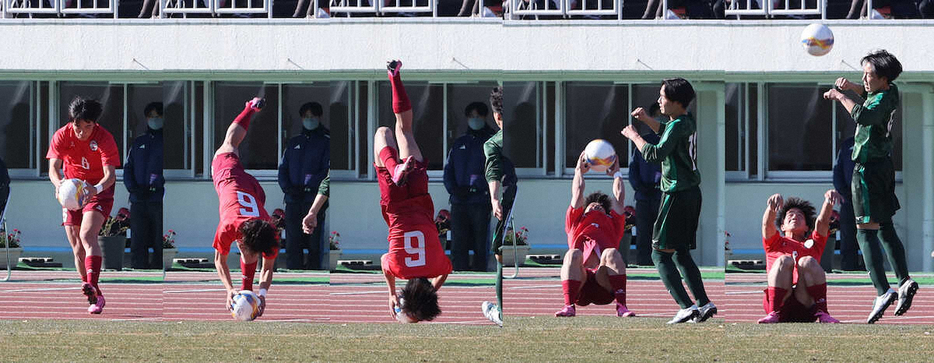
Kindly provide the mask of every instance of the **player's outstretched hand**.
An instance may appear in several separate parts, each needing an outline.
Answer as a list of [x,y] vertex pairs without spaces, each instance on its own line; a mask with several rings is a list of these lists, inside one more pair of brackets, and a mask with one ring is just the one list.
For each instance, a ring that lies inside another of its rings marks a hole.
[[825,201],[834,205],[841,204],[843,201],[843,197],[836,190],[833,189],[829,190],[825,193]]
[[233,307],[234,300],[233,299],[235,295],[236,297],[237,291],[233,289],[229,290],[227,290],[226,295],[226,307],[228,311],[232,311]]
[[620,168],[619,165],[619,159],[617,156],[613,164],[606,170],[606,174],[610,176],[614,176],[616,172],[618,172]]
[[398,298],[396,295],[391,295],[389,299],[390,314],[393,319],[397,319],[396,307],[400,307],[401,308]]
[[639,135],[634,126],[635,125],[628,125],[628,126],[624,128],[621,132],[622,135],[627,138],[631,140],[635,139],[635,137]]
[[582,152],[579,157],[576,168],[578,170],[582,173],[580,174],[585,174],[590,170],[591,166],[590,162],[588,161],[587,160],[586,153]]
[[306,234],[312,234],[314,230],[317,226],[317,218],[316,214],[312,213],[308,213],[303,219],[302,224],[303,232]]
[[643,107],[638,107],[631,112],[631,116],[636,119],[641,121],[646,118],[651,118]]
[[261,317],[263,315],[265,308],[266,303],[266,299],[265,296],[259,296],[259,302],[260,300],[258,315],[257,313],[257,317]]
[[779,194],[774,194],[769,198],[768,203],[768,208],[772,210],[773,211],[778,212],[783,206],[783,199],[781,195]]

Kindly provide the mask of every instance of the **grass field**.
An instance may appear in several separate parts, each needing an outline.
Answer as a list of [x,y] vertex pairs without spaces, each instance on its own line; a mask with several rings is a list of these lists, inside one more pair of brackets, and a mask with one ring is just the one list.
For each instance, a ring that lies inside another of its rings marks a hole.
[[435,324],[326,324],[203,322],[29,321],[0,321],[1,361],[65,361],[101,359],[111,361],[279,361],[431,362],[436,361],[488,362],[509,361],[702,361],[706,362],[797,361],[819,362],[930,361],[934,346],[931,326],[892,326],[789,324],[767,326],[725,323],[721,320],[712,320],[706,323],[666,326],[663,319],[638,318],[586,317],[563,319],[548,317],[508,318],[506,327]]

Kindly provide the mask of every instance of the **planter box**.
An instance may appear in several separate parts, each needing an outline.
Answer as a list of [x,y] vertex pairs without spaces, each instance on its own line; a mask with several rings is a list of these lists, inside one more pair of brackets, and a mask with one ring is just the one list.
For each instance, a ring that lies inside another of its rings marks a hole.
[[502,252],[503,266],[516,266],[516,260],[518,260],[519,266],[523,265],[525,261],[529,251],[531,247],[528,245],[521,245],[514,247],[511,245],[505,245],[500,247],[500,251]]
[[111,236],[109,237],[99,237],[99,243],[102,249],[103,269],[122,270],[124,263],[124,258],[127,239],[125,236]]
[[342,250],[329,250],[329,263],[328,267],[330,271],[333,271],[337,269],[338,264],[337,262],[340,258],[342,254]]
[[178,250],[177,248],[167,249],[164,248],[162,251],[163,253],[163,270],[170,270],[172,267],[174,258],[177,256]]
[[9,248],[9,256],[7,254],[7,249],[4,247],[0,249],[0,268],[4,269],[8,267],[7,262],[7,258],[9,257],[9,264],[15,268],[18,263],[18,259],[22,254],[24,248]]

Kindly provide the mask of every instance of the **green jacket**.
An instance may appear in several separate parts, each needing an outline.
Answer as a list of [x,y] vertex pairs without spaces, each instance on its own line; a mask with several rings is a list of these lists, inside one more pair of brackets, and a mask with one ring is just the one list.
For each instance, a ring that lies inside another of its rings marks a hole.
[[689,189],[700,184],[700,174],[696,166],[696,122],[690,114],[685,114],[676,119],[661,124],[659,131],[661,136],[658,144],[646,143],[641,150],[644,159],[648,162],[661,163],[662,169],[662,176],[660,184],[660,188],[663,192],[670,193]]
[[854,162],[864,163],[890,156],[893,148],[893,142],[890,132],[895,121],[894,114],[899,105],[899,94],[897,86],[889,83],[889,89],[867,94],[863,105],[855,104],[851,111],[851,115],[857,125],[854,140],[854,145],[851,157]]

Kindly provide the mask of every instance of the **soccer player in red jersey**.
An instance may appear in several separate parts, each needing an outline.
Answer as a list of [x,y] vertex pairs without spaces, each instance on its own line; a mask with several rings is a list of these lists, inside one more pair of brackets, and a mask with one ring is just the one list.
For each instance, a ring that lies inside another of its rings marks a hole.
[[[388,286],[390,296],[389,301],[391,316],[401,321],[415,322],[432,320],[441,313],[439,305],[437,292],[452,269],[451,263],[444,253],[434,221],[434,206],[428,191],[427,163],[416,144],[412,124],[412,108],[400,77],[401,61],[390,61],[387,68],[392,89],[392,107],[396,118],[395,133],[387,127],[377,129],[374,139],[375,165],[381,196],[380,204],[384,218],[389,228],[389,252],[381,256],[381,267]],[[400,295],[396,295],[395,282],[396,277],[408,280]]]
[[768,287],[765,291],[763,306],[768,315],[759,320],[758,323],[801,322],[840,323],[828,314],[826,295],[827,286],[825,273],[820,265],[820,259],[827,243],[830,220],[834,205],[843,199],[835,190],[828,190],[825,194],[825,199],[815,224],[814,216],[815,208],[807,201],[797,198],[790,198],[785,202],[780,194],[773,195],[769,198],[762,222],[763,246],[767,256]]
[[622,174],[618,173],[619,169],[618,158],[606,173],[614,177],[612,198],[598,191],[584,197],[585,184],[583,175],[589,171],[591,167],[583,152],[579,158],[571,188],[572,198],[566,214],[566,230],[569,248],[560,271],[565,307],[554,315],[558,317],[572,317],[576,315],[575,304],[585,306],[590,304],[603,305],[616,301],[617,316],[624,317],[636,316],[626,306],[626,264],[617,248],[625,232],[625,217],[623,213],[625,192]]
[[53,135],[46,158],[50,160],[49,167],[49,177],[56,190],[56,196],[64,179],[79,179],[85,181],[89,186],[84,189],[87,194],[83,208],[74,212],[63,208],[63,225],[74,254],[76,268],[83,282],[82,290],[90,305],[87,311],[92,314],[100,314],[105,306],[105,300],[98,283],[102,261],[102,252],[98,242],[98,235],[113,206],[115,169],[120,166],[120,155],[113,136],[97,123],[103,112],[102,104],[95,100],[76,97],[69,106],[69,122]]
[[226,307],[230,310],[237,291],[233,286],[227,260],[231,245],[235,240],[241,252],[242,290],[252,290],[257,263],[261,255],[263,259],[259,292],[260,304],[259,317],[264,313],[267,291],[271,284],[275,262],[279,247],[277,229],[270,223],[271,219],[265,208],[265,192],[256,179],[245,171],[240,161],[238,147],[246,135],[251,117],[265,105],[265,99],[255,98],[246,102],[244,110],[238,115],[227,130],[224,142],[215,152],[212,164],[212,177],[219,200],[219,208],[220,222],[217,228],[213,244],[215,251],[215,265],[221,281],[226,289]]

